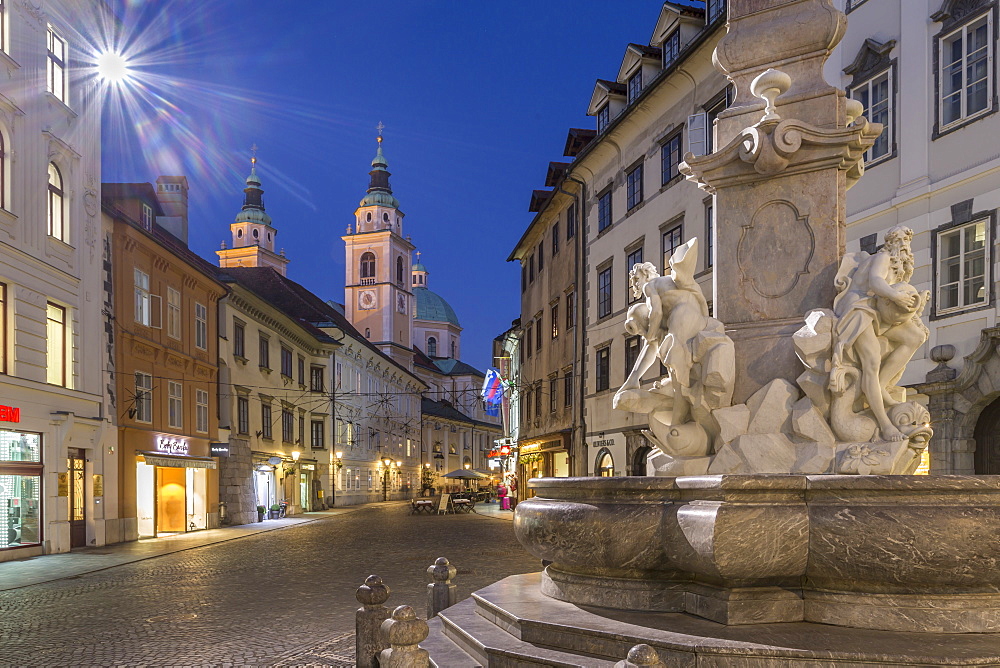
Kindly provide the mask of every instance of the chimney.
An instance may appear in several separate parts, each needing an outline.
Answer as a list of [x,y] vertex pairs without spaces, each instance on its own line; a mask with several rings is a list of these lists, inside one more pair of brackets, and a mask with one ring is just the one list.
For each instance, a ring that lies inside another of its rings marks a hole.
[[156,181],[156,192],[159,203],[163,211],[163,215],[157,217],[156,223],[187,244],[188,240],[188,184],[186,176],[159,176]]

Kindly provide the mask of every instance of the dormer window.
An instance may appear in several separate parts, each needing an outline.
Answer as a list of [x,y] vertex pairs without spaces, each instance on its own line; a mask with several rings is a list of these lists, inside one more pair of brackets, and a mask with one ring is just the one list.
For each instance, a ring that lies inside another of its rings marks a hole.
[[152,226],[153,216],[153,209],[147,204],[142,202],[141,224],[144,230],[150,231]]
[[708,25],[712,24],[721,16],[725,13],[726,0],[707,0],[707,4],[706,21]]
[[672,32],[665,40],[662,45],[663,67],[666,68],[675,61],[679,54],[680,50],[680,33],[679,29]]
[[597,119],[597,132],[600,133],[606,129],[610,121],[610,112],[609,105],[606,104],[598,110],[596,115]]
[[641,65],[632,76],[628,80],[627,86],[628,96],[628,103],[631,104],[641,94],[643,83]]

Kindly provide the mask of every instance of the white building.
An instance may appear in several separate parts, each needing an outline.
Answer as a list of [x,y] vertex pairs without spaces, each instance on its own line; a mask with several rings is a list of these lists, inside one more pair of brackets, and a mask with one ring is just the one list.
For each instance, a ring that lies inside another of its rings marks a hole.
[[12,2],[1,5],[0,63],[5,75],[0,91],[0,375],[0,542],[0,560],[21,558],[120,539],[114,488],[116,469],[112,405],[105,398],[105,386],[114,381],[103,370],[113,361],[106,336],[113,324],[102,316],[105,271],[100,213],[101,156],[99,83],[93,78],[84,30],[107,10],[96,0],[44,0],[39,3]]

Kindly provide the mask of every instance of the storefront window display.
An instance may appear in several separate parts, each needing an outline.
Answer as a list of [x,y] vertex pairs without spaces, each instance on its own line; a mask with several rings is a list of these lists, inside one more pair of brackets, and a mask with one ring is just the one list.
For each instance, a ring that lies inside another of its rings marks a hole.
[[0,435],[0,550],[40,544],[41,540],[40,524],[41,480],[42,476],[41,453],[41,438],[39,434],[1,430]]

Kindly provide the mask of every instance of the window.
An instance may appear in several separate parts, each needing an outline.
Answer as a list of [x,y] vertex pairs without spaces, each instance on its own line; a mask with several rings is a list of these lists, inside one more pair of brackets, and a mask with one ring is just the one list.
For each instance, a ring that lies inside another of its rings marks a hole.
[[521,292],[523,293],[526,291],[528,282],[527,277],[527,265],[525,262],[521,267]]
[[207,323],[207,309],[205,305],[195,302],[195,343],[196,347],[203,350],[207,349],[208,338]]
[[551,338],[554,339],[558,337],[559,333],[559,306],[558,303],[551,306]]
[[598,318],[603,318],[609,316],[612,311],[612,297],[611,293],[612,285],[611,266],[599,272],[598,277],[598,287],[597,312]]
[[596,115],[597,123],[597,132],[600,133],[604,131],[609,124],[610,118],[610,112],[609,105],[607,103],[598,110]]
[[151,374],[140,372],[135,372],[135,390],[134,417],[137,422],[151,423],[153,419],[153,409],[152,394],[153,390]]
[[293,378],[293,353],[290,349],[282,345],[280,348],[280,362],[281,374],[289,378]]
[[259,338],[259,365],[261,368],[270,369],[269,360],[269,338],[260,333]]
[[596,351],[596,364],[595,375],[596,391],[601,392],[609,389],[610,353],[610,347],[606,347]]
[[272,439],[272,413],[270,404],[262,401],[261,408],[262,427],[261,432],[261,436],[266,439]]
[[299,432],[298,430],[299,437],[296,443],[303,445],[306,443],[305,421],[305,417],[304,413],[300,412],[298,420],[298,424]]
[[609,191],[598,198],[598,233],[602,232],[611,225],[612,192]]
[[172,381],[168,381],[168,426],[172,428],[183,429],[183,387],[181,383]]
[[865,0],[847,0],[847,5],[846,7],[848,11],[850,11],[856,8],[867,1]]
[[234,325],[233,329],[234,333],[233,349],[233,353],[235,357],[245,358],[245,326],[243,323],[234,320]]
[[404,265],[403,260],[401,256],[398,256],[396,262],[396,281],[399,286],[403,286],[404,282]]
[[[40,518],[48,516],[47,510],[43,508],[42,481],[43,467],[41,461],[41,435],[26,432],[2,430],[0,434],[0,480],[4,481],[0,489],[0,524],[5,530],[0,541],[0,549],[15,549],[23,546],[41,544],[43,536],[40,531]],[[74,503],[70,507],[69,519],[81,519],[84,481],[82,467],[82,459],[70,458],[70,474],[73,486],[72,499]]]
[[536,348],[538,353],[540,354],[542,349],[543,341],[543,334],[544,330],[541,315],[539,315],[538,320],[536,324],[535,330],[536,334]]
[[236,397],[236,433],[241,434],[250,434],[250,400],[246,397]]
[[661,269],[663,275],[669,274],[669,262],[670,258],[674,252],[682,243],[682,225],[677,225],[662,233],[662,247],[663,263]]
[[196,431],[206,434],[209,430],[209,401],[208,392],[201,389],[196,389]]
[[540,241],[537,249],[538,267],[539,275],[543,269],[545,256],[544,251],[544,241]]
[[157,329],[161,326],[160,317],[160,297],[156,295],[151,295],[149,290],[150,284],[149,275],[136,268],[134,272],[134,318],[137,323]]
[[986,270],[989,263],[987,238],[988,220],[979,220],[959,227],[950,229],[937,235],[938,265],[938,301],[936,311],[938,313],[984,304],[988,301],[988,290],[986,280]]
[[526,330],[525,342],[526,348],[526,354],[529,359],[532,355],[533,343],[533,323],[528,323]]
[[151,232],[153,219],[153,210],[147,203],[142,203],[141,206],[141,220],[140,220],[142,228]]
[[565,371],[564,373],[563,380],[564,406],[568,407],[572,405],[573,386],[573,379],[570,371]]
[[552,240],[551,244],[552,248],[552,255],[555,256],[559,253],[559,225],[558,221],[553,223],[551,236]]
[[48,302],[47,307],[47,383],[62,386],[67,386],[67,332],[66,311],[64,307]]
[[311,423],[311,431],[310,444],[313,449],[323,449],[325,446],[324,423],[322,420],[313,420]]
[[631,210],[640,204],[643,199],[643,166],[640,164],[628,173],[626,177],[627,185],[627,209]]
[[708,199],[705,203],[705,268],[713,267],[714,237],[714,200]]
[[376,270],[376,259],[374,253],[370,252],[366,252],[361,256],[360,265],[360,277],[364,284],[366,278],[371,280],[368,282],[373,284]]
[[567,209],[566,214],[567,227],[566,234],[567,241],[575,236],[576,224],[576,205],[574,204]]
[[576,306],[575,297],[575,292],[570,292],[566,298],[566,330],[572,329],[575,324],[575,310]]
[[181,339],[181,296],[180,292],[173,288],[167,287],[167,335],[175,339]]
[[529,279],[529,283],[533,283],[535,276],[535,271],[534,256],[533,254],[528,257],[528,265],[529,271],[528,275]]
[[314,392],[324,392],[324,381],[323,374],[324,368],[319,366],[312,366],[310,369],[310,390]]
[[642,72],[641,67],[627,80],[627,89],[628,103],[631,104],[640,95],[643,85]]
[[677,133],[665,141],[661,147],[661,184],[666,185],[680,176],[678,168],[681,161],[681,133]]
[[535,419],[538,420],[542,417],[542,387],[540,381],[536,387],[534,393],[535,405],[534,407]]
[[666,68],[675,61],[679,54],[680,50],[680,30],[675,30],[664,40],[662,47],[663,67]]
[[641,344],[642,336],[632,336],[625,339],[625,356],[624,377],[627,378],[638,360]]
[[432,358],[437,356],[437,342],[436,338],[432,336],[427,339],[427,352],[428,356]]
[[47,91],[63,103],[67,103],[66,78],[66,42],[54,30],[51,25],[47,27],[47,68],[46,77]]
[[625,268],[626,272],[626,279],[624,283],[627,288],[627,303],[631,303],[636,301],[640,298],[633,297],[628,273],[638,264],[643,264],[643,249],[641,246],[629,252],[627,256],[626,264]]
[[0,374],[7,374],[6,359],[7,316],[6,284],[0,283]]
[[[705,123],[706,143],[706,153],[712,153],[715,149],[716,144],[714,131],[715,125],[715,121],[721,112],[728,108],[732,104],[734,93],[734,87],[730,84],[704,106],[706,117]],[[694,148],[689,146],[689,150],[694,152]]]
[[851,97],[861,102],[865,109],[865,114],[869,121],[883,124],[883,132],[876,140],[874,144],[865,154],[865,163],[872,163],[891,155],[894,141],[894,130],[892,126],[893,114],[893,96],[892,67],[890,69],[851,89]]
[[726,0],[707,0],[707,6],[706,21],[708,25],[712,23],[725,13],[726,4]]
[[558,380],[555,376],[549,379],[549,409],[550,413],[555,413],[557,409],[558,387]]
[[943,128],[978,115],[990,108],[992,100],[992,86],[993,34],[992,12],[939,39],[940,67],[940,123]]
[[68,237],[65,222],[63,179],[60,171],[53,162],[48,164],[48,235],[63,241],[67,241]]

